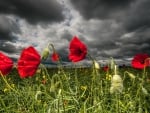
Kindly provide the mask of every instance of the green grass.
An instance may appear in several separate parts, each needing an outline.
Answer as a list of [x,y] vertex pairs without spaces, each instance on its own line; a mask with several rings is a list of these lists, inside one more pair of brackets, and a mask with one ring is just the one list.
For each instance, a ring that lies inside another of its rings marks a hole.
[[[149,97],[150,89],[150,70],[148,67],[145,71],[143,70],[137,70],[130,68],[119,69],[118,73],[123,80],[123,89],[121,93],[110,93],[111,81],[110,77],[114,76],[114,71],[105,72],[102,70],[97,70],[91,67],[92,68],[52,68],[48,69],[42,68],[41,71],[31,78],[22,79],[21,80],[15,68],[9,75],[0,78],[0,113],[149,113],[150,109],[149,102],[150,104],[150,95]],[[137,77],[132,78],[128,75],[132,74]]]

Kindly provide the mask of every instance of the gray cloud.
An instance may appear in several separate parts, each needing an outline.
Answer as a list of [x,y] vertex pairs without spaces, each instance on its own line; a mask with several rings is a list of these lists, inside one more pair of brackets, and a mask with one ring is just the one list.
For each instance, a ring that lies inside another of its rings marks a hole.
[[14,53],[15,53],[21,50],[23,48],[18,48],[17,46],[12,43],[10,43],[6,41],[1,41],[0,44],[0,50],[3,51],[4,51],[11,54]]
[[92,18],[101,19],[113,19],[122,24],[122,28],[123,27],[129,32],[139,29],[143,28],[148,27],[150,26],[150,11],[149,9],[150,5],[150,1],[148,0],[125,0],[121,1],[117,0],[91,0],[71,0],[72,5],[76,8],[77,12],[78,10],[82,16],[86,19],[94,19]]
[[88,50],[90,51],[90,55],[91,54],[95,57],[101,57],[105,56],[107,57],[111,57],[116,56],[111,52],[110,52],[111,54],[105,52],[110,50],[114,51],[113,49],[119,48],[120,45],[118,45],[120,40],[119,41],[119,37],[121,37],[123,32],[122,28],[120,28],[119,23],[118,25],[115,21],[111,20],[104,21],[98,20],[92,19],[94,20],[83,21],[79,20],[81,21],[75,26],[81,34],[80,36],[79,34],[79,38],[88,46]]
[[[100,60],[107,60],[111,57],[115,58],[118,62],[122,62],[124,63],[128,61],[137,53],[141,53],[145,52],[150,54],[149,50],[150,46],[150,26],[149,17],[150,13],[149,9],[150,3],[148,0],[97,0],[71,0],[60,1],[61,5],[54,0],[1,0],[0,3],[0,41],[0,50],[4,51],[8,53],[13,57],[17,58],[16,53],[19,53],[22,48],[31,45],[35,46],[40,53],[49,42],[54,44],[56,50],[60,55],[64,63],[69,63],[68,56],[68,49],[69,43],[73,36],[77,36],[87,45],[89,53],[100,62]],[[87,58],[84,62],[89,62]],[[50,59],[46,60],[51,63]],[[71,1],[72,5],[69,4]],[[73,9],[72,4],[74,7]]]
[[[63,9],[62,5],[55,0],[0,0],[0,50],[10,54],[15,54],[11,56],[13,56],[17,53],[22,49],[22,47],[29,45],[39,45],[35,42],[39,42],[31,38],[34,34],[29,31],[33,30],[31,29],[37,29],[37,25],[39,25],[40,24],[43,29],[47,29],[47,25],[51,23],[53,23],[60,22],[64,20]],[[36,34],[40,34],[35,30],[34,31],[34,33]],[[26,26],[30,26],[32,28],[26,28]],[[26,43],[25,43],[21,41],[26,41]],[[30,37],[27,36],[30,35]],[[37,37],[39,35],[35,36]]]
[[[149,9],[150,5],[150,1],[148,0],[125,0],[121,1],[117,0],[76,0],[77,1],[71,0],[71,2],[74,7],[80,14],[85,20],[84,21],[79,28],[79,32],[83,33],[86,39],[86,37],[88,37],[85,43],[89,46],[91,53],[99,59],[104,58],[114,57],[118,59],[122,59],[126,60],[134,56],[135,54],[140,53],[146,53],[150,54],[149,50],[150,48],[150,37],[149,39],[150,34],[149,32],[150,24],[149,19],[150,21],[150,11]],[[88,24],[85,23],[86,20]],[[93,21],[93,23],[89,22]]]
[[149,52],[150,46],[150,36],[149,38],[150,34],[150,28],[145,29],[143,31],[143,29],[139,31],[131,33],[122,37],[121,39],[120,37],[120,41],[122,44],[122,46],[120,46],[122,53],[124,53],[124,56],[132,56],[137,53],[145,53],[143,52],[150,54],[150,50]]
[[25,19],[29,22],[33,24],[40,22],[58,22],[64,19],[64,17],[62,13],[62,6],[55,0],[1,0],[0,3],[0,13],[5,14],[13,14],[20,17]]
[[95,18],[104,19],[116,16],[117,15],[119,16],[122,12],[124,9],[129,7],[130,3],[131,3],[135,0],[120,0],[122,1],[118,0],[71,0],[71,2],[75,8],[79,11],[81,15],[83,15],[84,18],[88,19]]
[[16,33],[14,34],[21,33],[19,26],[18,26],[16,21],[10,18],[9,17],[8,15],[4,15],[0,14],[0,50],[10,54],[15,53],[19,50],[14,44],[13,46],[13,41],[15,44],[15,40],[18,38],[12,34]]
[[19,27],[16,22],[10,19],[5,15],[0,15],[0,40],[13,40],[14,36],[13,37],[12,33],[20,33],[21,32],[19,28]]
[[66,29],[62,35],[61,34],[61,39],[66,39],[68,42],[72,39],[73,35],[67,30]]
[[150,5],[150,1],[148,0],[135,0],[137,1],[132,4],[131,5],[129,9],[127,9],[126,13],[122,19],[123,21],[123,25],[127,30],[128,31],[130,32],[136,30],[145,28],[149,28],[150,26],[150,18],[149,14],[150,16],[150,11],[149,9]]

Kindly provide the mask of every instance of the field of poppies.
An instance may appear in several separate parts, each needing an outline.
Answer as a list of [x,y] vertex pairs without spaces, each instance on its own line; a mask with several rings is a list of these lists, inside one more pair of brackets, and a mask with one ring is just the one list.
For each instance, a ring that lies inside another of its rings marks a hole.
[[[47,48],[44,48],[41,56],[36,49],[32,46],[23,49],[17,62],[18,63],[14,63],[12,59],[2,52],[0,52],[0,85],[0,113],[149,113],[150,109],[149,102],[150,104],[150,72],[149,65],[150,67],[149,55],[145,53],[139,53],[134,56],[131,62],[131,67],[124,66],[120,67],[116,64],[112,57],[109,61],[107,65],[103,67],[89,54],[86,46],[79,38],[75,36],[70,42],[69,47],[69,51],[68,58],[72,63],[72,67],[68,68],[64,68],[61,62],[61,57],[57,51],[52,44],[48,44]],[[91,61],[92,65],[86,68],[84,67],[78,67],[77,63],[84,59],[87,58]],[[43,64],[41,62],[48,59],[58,64],[56,68],[48,68]],[[51,59],[49,58],[51,55]]]

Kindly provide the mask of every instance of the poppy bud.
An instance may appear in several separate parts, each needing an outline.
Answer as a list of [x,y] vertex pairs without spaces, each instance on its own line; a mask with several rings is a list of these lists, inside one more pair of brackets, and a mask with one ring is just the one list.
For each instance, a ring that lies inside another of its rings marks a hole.
[[94,65],[95,69],[100,69],[99,63],[95,61],[94,60]]
[[135,79],[136,78],[135,75],[129,72],[127,72],[127,73],[131,79]]
[[109,68],[107,65],[103,67],[103,69],[106,73],[109,69]]
[[35,95],[35,100],[38,100],[38,95],[41,95],[43,93],[41,91],[37,91]]
[[47,47],[43,50],[42,55],[42,59],[45,60],[48,58],[50,51],[49,53],[49,48]]
[[114,70],[115,68],[116,63],[115,62],[113,58],[111,58],[110,65],[111,70]]
[[148,95],[148,92],[143,86],[142,89],[143,94]]
[[110,93],[121,93],[123,89],[123,82],[121,77],[119,76],[121,75],[113,75],[111,84]]
[[60,58],[58,53],[55,52],[53,53],[51,58],[53,62],[59,61]]

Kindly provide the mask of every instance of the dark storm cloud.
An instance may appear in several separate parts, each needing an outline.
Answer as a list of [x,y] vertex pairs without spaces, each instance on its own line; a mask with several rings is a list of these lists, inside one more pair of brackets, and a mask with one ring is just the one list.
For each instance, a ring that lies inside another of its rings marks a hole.
[[[83,23],[81,27],[79,25],[81,31],[85,34],[87,35],[84,35],[84,38],[79,37],[86,45],[87,43],[88,49],[91,52],[89,53],[95,56],[93,57],[101,57],[105,56],[109,58],[115,56],[113,53],[116,53],[116,48],[119,48],[119,37],[122,36],[122,31],[120,27],[115,23],[117,22],[111,21],[101,21],[93,20],[89,22],[89,21]],[[113,49],[114,49],[111,53],[111,51],[109,53],[105,52],[111,50]],[[112,54],[109,54],[110,53]]]
[[19,50],[16,46],[6,42],[7,41],[1,41],[0,44],[0,50],[8,53],[14,53],[18,51]]
[[150,5],[150,1],[148,0],[71,0],[71,2],[76,9],[78,11],[79,11],[82,16],[86,19],[90,19],[94,18],[101,19],[113,19],[123,24],[122,28],[123,27],[129,32],[139,29],[147,27],[150,27],[150,11],[149,9]]
[[150,27],[150,15],[149,17],[150,13],[150,9],[149,11],[150,5],[150,0],[135,0],[137,1],[133,3],[127,11],[125,15],[124,16],[123,22],[124,22],[123,24],[126,29],[131,32],[132,31],[139,29],[148,28]]
[[122,53],[124,52],[125,57],[126,55],[130,56],[129,55],[133,56],[134,54],[141,53],[146,53],[150,54],[150,50],[149,52],[150,48],[150,28],[146,28],[148,29],[143,29],[139,31],[137,31],[127,37],[121,38],[120,41],[122,42],[122,46],[120,46]]
[[14,36],[13,37],[12,33],[20,33],[20,31],[18,25],[16,24],[17,23],[7,17],[6,15],[0,15],[0,40],[13,40]]
[[120,15],[120,12],[129,6],[131,2],[135,1],[133,0],[71,0],[71,2],[75,8],[79,11],[82,16],[83,14],[83,17],[87,19],[96,18],[103,19],[118,15],[118,12]]
[[34,24],[38,22],[58,22],[64,19],[64,17],[62,13],[62,6],[55,0],[0,0],[0,13],[5,14],[13,14],[25,19],[29,22],[33,24]]
[[[113,57],[123,59],[130,58],[134,56],[135,54],[140,53],[146,53],[150,54],[149,49],[150,51],[150,15],[150,9],[149,11],[150,5],[150,1],[148,0],[96,0],[71,0],[71,2],[75,9],[80,13],[82,17],[88,21],[95,20],[95,21],[99,20],[103,22],[103,23],[107,23],[106,25],[98,24],[98,23],[94,25],[95,28],[93,32],[90,31],[91,26],[87,27],[89,28],[82,29],[85,34],[88,33],[91,38],[92,41],[88,42],[87,42],[91,50],[92,54],[100,58],[100,56],[105,57]],[[117,27],[111,27],[111,22],[106,22],[109,20],[113,22]],[[121,38],[122,36],[128,34],[130,34],[129,37]],[[133,33],[132,36],[130,33]]]
[[[31,24],[39,24],[43,25],[43,23],[48,23],[59,22],[63,20],[64,20],[64,16],[62,10],[63,12],[63,7],[55,0],[0,0],[0,50],[11,54],[19,51],[21,47],[18,47],[13,44],[17,43],[15,42],[17,39],[17,34],[20,34],[21,36],[21,25],[23,25],[19,23],[19,21],[24,19],[25,20]],[[7,43],[10,42],[12,43]]]

